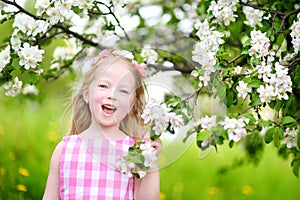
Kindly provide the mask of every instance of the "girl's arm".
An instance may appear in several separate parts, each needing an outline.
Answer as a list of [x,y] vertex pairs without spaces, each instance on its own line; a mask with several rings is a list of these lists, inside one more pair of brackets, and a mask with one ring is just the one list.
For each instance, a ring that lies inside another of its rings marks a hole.
[[60,199],[59,190],[59,163],[62,147],[62,142],[60,142],[56,147],[52,155],[50,163],[50,168],[48,177],[46,185],[46,188],[44,193],[43,200],[58,200]]
[[[155,168],[150,169],[147,175],[141,179],[139,179],[135,178],[134,183],[134,199],[137,200],[157,200],[159,199],[160,191],[160,179],[158,163]],[[158,155],[160,153],[162,146],[162,144],[160,140],[154,140],[156,141],[152,141],[152,146],[158,151]]]

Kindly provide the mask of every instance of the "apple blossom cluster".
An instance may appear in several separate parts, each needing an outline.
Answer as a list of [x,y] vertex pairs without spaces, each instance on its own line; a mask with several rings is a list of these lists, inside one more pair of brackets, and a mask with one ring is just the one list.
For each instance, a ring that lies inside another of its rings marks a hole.
[[257,24],[260,28],[261,27],[263,26],[261,22],[262,22],[263,16],[264,13],[261,11],[257,9],[247,6],[243,6],[243,11],[246,17],[246,21],[244,21],[245,24],[251,27],[255,27]]
[[151,124],[151,131],[153,131],[155,135],[159,136],[163,133],[167,131],[167,130],[170,125],[171,130],[176,130],[174,129],[178,128],[183,125],[183,120],[181,115],[177,115],[173,112],[171,112],[171,110],[166,104],[162,103],[160,103],[154,99],[151,99],[147,104],[141,116],[143,119],[145,124]]
[[297,15],[298,21],[294,21],[290,29],[291,29],[291,33],[290,34],[292,38],[292,42],[294,50],[294,52],[296,55],[299,51],[300,47],[300,14]]
[[239,119],[234,118],[230,118],[227,116],[226,116],[224,121],[220,121],[219,124],[223,126],[224,126],[224,130],[227,130],[227,132],[229,140],[236,142],[240,141],[242,137],[246,136],[247,135],[247,131],[245,128],[246,123],[246,119],[242,118],[237,118]]
[[250,34],[251,38],[250,45],[251,43],[251,47],[249,50],[249,56],[253,56],[253,55],[257,57],[258,58],[260,58],[268,55],[269,53],[270,42],[269,38],[266,37],[266,33],[263,33],[259,30],[252,30]]
[[234,142],[238,142],[244,137],[247,135],[247,131],[245,127],[248,122],[247,118],[242,117],[238,118],[229,118],[227,115],[224,120],[218,120],[218,123],[217,120],[217,116],[213,115],[210,117],[206,115],[198,120],[195,124],[195,126],[200,126],[201,128],[200,132],[197,134],[208,134],[204,136],[205,138],[201,143],[201,149],[206,149],[211,144],[215,144],[215,139],[216,139],[213,133],[215,128],[217,129],[214,131],[220,131],[220,127],[222,128],[221,129],[226,131],[229,140]]
[[72,6],[77,6],[81,9],[83,9],[84,13],[86,13],[88,9],[93,7],[95,0],[87,0],[83,1],[75,0],[56,0],[52,1],[46,0],[42,0],[44,1],[36,1],[35,7],[37,10],[37,15],[40,16],[44,16],[49,23],[53,25],[58,23],[59,22],[64,22],[65,18],[66,18],[70,19],[73,15],[74,17],[74,12],[71,10]]
[[252,90],[252,88],[249,88],[247,84],[248,83],[246,83],[242,80],[238,82],[238,87],[237,85],[236,89],[238,93],[238,97],[245,99],[247,97],[248,93],[250,93]]
[[142,49],[141,54],[141,55],[146,63],[149,64],[154,64],[156,63],[158,59],[158,55],[156,51],[149,46],[146,46]]
[[271,73],[271,72],[263,77],[264,82],[266,83],[265,86],[261,85],[257,90],[258,93],[261,100],[261,102],[270,102],[270,100],[280,99],[288,100],[289,96],[288,96],[287,92],[291,93],[292,91],[292,83],[291,78],[288,74],[288,68],[276,62],[275,65],[275,74]]
[[217,20],[217,23],[222,24],[223,24],[226,26],[228,26],[231,22],[235,22],[237,15],[233,13],[237,11],[237,9],[236,4],[240,1],[238,0],[221,0],[217,1],[212,1],[209,8],[208,7],[208,12],[212,12],[212,13]]
[[4,90],[5,89],[6,90],[5,95],[7,96],[14,97],[18,95],[21,91],[22,90],[22,86],[23,82],[18,79],[20,78],[16,77],[15,77],[13,81],[10,81],[2,86]]
[[36,20],[28,15],[23,13],[20,13],[15,16],[14,22],[12,26],[16,29],[22,32],[28,36],[36,37],[38,34],[42,34],[46,32],[49,25],[46,21],[42,20]]
[[19,48],[21,49],[17,52],[20,59],[19,64],[25,68],[27,70],[31,68],[33,68],[33,69],[37,67],[38,62],[41,62],[43,57],[44,51],[45,50],[40,50],[37,45],[35,46],[30,46],[30,44],[29,43],[25,43],[22,45],[24,46]]
[[152,146],[150,141],[142,143],[140,142],[135,143],[135,145],[129,149],[129,154],[120,159],[117,163],[117,168],[123,173],[130,177],[136,176],[138,178],[143,178],[147,173],[149,169],[157,166],[157,150],[153,147]]
[[217,62],[216,57],[216,55],[220,45],[224,43],[223,36],[224,38],[224,33],[217,31],[214,27],[210,27],[208,21],[204,19],[204,22],[199,22],[194,25],[197,30],[196,34],[200,40],[196,44],[192,53],[193,53],[192,60],[200,64],[201,65],[201,69],[199,69],[193,70],[192,75],[200,81],[198,87],[203,87],[207,86],[210,80],[210,77],[213,72],[215,72],[215,66]]
[[200,125],[202,130],[209,130],[216,126],[217,125],[216,120],[216,115],[214,115],[210,117],[206,115],[205,117],[200,118],[198,123],[197,125],[199,124]]
[[286,145],[287,148],[294,148],[292,147],[298,148],[297,141],[298,143],[298,130],[294,128],[291,131],[290,128],[287,128],[284,133],[284,140],[280,143]]

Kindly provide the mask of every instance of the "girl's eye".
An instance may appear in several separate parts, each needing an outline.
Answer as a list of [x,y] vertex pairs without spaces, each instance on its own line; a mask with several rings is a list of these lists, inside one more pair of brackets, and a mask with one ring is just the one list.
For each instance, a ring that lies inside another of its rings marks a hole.
[[129,93],[127,90],[123,89],[122,90],[121,88],[120,93],[126,94],[130,94]]
[[98,87],[103,89],[107,89],[109,87],[107,85],[103,84],[99,84]]

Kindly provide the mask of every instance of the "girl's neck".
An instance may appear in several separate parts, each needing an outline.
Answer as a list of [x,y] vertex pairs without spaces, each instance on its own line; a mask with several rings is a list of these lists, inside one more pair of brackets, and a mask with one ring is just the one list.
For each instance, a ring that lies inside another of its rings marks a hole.
[[127,135],[121,131],[117,125],[115,126],[113,126],[103,127],[97,124],[93,123],[92,123],[89,128],[82,133],[80,134],[81,138],[86,139],[102,139],[113,140],[117,140],[124,139]]

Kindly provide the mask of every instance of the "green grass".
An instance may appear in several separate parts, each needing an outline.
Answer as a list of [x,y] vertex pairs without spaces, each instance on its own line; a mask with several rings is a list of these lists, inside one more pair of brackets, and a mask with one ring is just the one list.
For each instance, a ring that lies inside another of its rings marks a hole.
[[[220,168],[226,166],[230,166],[233,161],[243,156],[242,148],[237,146],[230,150],[227,146],[220,147],[218,154],[214,150],[205,157],[201,159],[199,157],[199,151],[193,144],[180,158],[170,165],[161,170],[161,199],[180,200],[208,200],[212,199],[216,200],[253,199],[257,200],[272,199],[283,199],[287,200],[297,199],[300,195],[300,179],[295,177],[292,173],[289,160],[283,160],[277,156],[275,148],[270,145],[266,146],[262,159],[258,166],[250,165],[241,166],[224,174],[217,173]],[[6,98],[1,98],[0,118],[0,199],[41,199],[44,189],[48,172],[50,156],[55,146],[65,133],[66,129],[62,130],[60,121],[65,108],[64,103],[63,94],[65,93],[63,89],[57,89],[60,83],[49,85],[49,93],[41,104],[16,99],[13,101]],[[29,174],[19,172],[19,168],[28,170]],[[22,191],[23,187],[17,186],[20,184],[26,187],[26,191]]]

